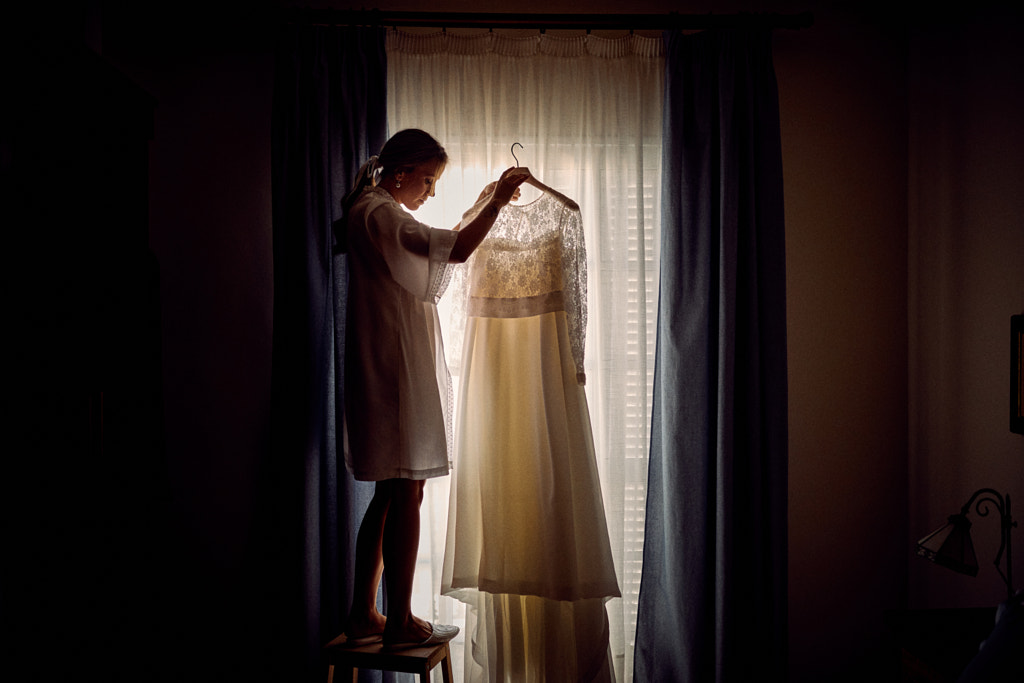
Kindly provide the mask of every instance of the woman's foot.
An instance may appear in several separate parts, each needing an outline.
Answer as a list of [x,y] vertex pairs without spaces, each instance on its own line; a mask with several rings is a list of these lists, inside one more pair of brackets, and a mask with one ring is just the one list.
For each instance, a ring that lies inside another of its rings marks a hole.
[[373,614],[365,617],[351,617],[345,630],[345,634],[349,643],[357,644],[363,644],[380,641],[386,627],[386,617],[375,611]]
[[433,624],[411,614],[404,620],[397,616],[387,621],[383,634],[384,643],[411,642],[420,642],[430,637],[433,631]]

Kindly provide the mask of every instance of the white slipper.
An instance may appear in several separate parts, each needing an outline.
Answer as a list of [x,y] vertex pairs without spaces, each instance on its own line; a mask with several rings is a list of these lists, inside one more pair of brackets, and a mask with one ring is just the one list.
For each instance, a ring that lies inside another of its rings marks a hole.
[[458,626],[450,625],[435,624],[431,623],[432,632],[427,638],[422,641],[417,642],[409,641],[392,643],[384,642],[382,648],[386,650],[393,650],[408,649],[422,647],[430,647],[442,644],[451,640],[457,636],[460,630]]

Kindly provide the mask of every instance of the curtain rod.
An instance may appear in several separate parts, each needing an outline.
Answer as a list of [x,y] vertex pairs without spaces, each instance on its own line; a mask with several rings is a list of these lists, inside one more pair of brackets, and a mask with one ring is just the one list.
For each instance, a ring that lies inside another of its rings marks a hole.
[[390,11],[374,9],[349,10],[324,8],[287,8],[285,20],[289,23],[318,25],[511,29],[625,30],[675,30],[749,27],[791,29],[809,28],[813,22],[813,14],[809,11],[796,14],[756,13],[722,14],[682,14],[675,12],[664,14],[545,14]]

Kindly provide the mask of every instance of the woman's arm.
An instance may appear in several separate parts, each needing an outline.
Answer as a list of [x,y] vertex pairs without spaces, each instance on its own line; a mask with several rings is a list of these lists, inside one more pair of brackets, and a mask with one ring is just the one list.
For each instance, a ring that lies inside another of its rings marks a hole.
[[449,258],[450,263],[464,263],[484,239],[495,221],[501,208],[509,203],[521,184],[530,177],[529,171],[524,167],[512,167],[503,172],[496,184],[487,203],[473,220],[458,231],[458,236]]

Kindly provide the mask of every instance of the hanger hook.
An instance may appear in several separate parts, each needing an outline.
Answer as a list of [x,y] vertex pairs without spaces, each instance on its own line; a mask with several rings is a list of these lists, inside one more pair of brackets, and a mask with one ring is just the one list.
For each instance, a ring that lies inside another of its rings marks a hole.
[[519,161],[515,154],[515,148],[517,144],[520,148],[524,148],[522,144],[518,142],[514,142],[511,147],[511,153],[516,163],[516,167],[520,166],[519,165]]

